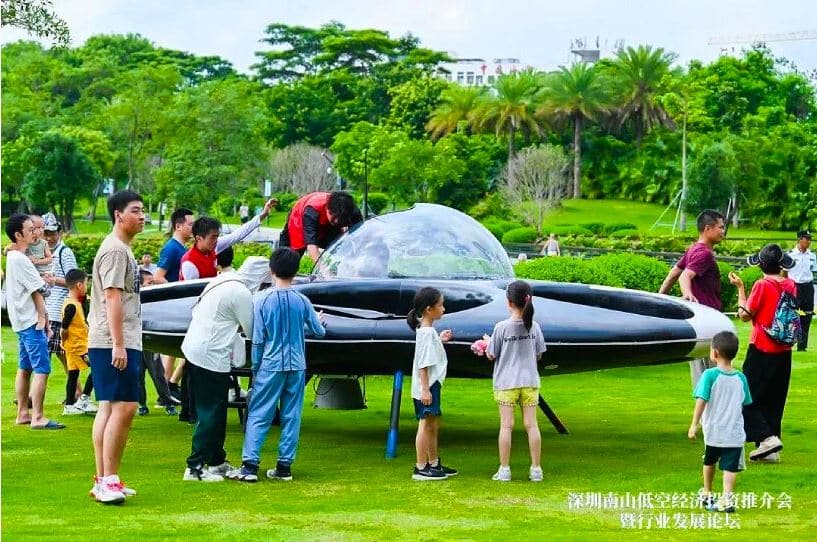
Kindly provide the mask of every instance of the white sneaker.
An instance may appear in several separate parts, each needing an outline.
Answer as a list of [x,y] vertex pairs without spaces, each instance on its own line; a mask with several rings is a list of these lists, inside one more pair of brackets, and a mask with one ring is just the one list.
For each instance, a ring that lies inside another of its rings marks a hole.
[[758,448],[749,453],[750,460],[756,461],[765,457],[773,453],[778,452],[784,447],[781,441],[778,437],[773,435],[773,436],[768,437],[761,442]]
[[133,489],[125,485],[123,482],[119,481],[119,482],[115,484],[115,488],[121,492],[127,497],[135,496],[138,493]]
[[500,466],[497,472],[492,476],[492,480],[496,481],[509,482],[511,481],[511,470],[509,466]]
[[65,405],[62,413],[64,416],[75,415],[82,415],[85,413],[83,409],[75,403],[76,404],[70,405]]
[[543,479],[543,472],[541,467],[535,467],[531,466],[529,473],[529,480],[533,482],[541,482]]
[[773,452],[766,456],[766,457],[756,460],[759,463],[779,463],[780,461],[780,454],[777,452]]
[[223,476],[229,472],[235,470],[235,467],[229,463],[225,461],[225,462],[219,465],[206,467],[206,471],[212,474],[216,474],[220,476]]
[[117,489],[117,485],[101,482],[96,485],[96,492],[94,496],[97,501],[106,504],[122,504],[125,500],[125,495]]
[[212,473],[205,469],[195,469],[187,468],[184,473],[183,480],[186,481],[218,482],[224,481],[224,477],[218,474]]
[[88,395],[82,394],[75,404],[81,408],[82,408],[83,412],[89,414],[95,414],[98,410],[97,405],[92,401]]

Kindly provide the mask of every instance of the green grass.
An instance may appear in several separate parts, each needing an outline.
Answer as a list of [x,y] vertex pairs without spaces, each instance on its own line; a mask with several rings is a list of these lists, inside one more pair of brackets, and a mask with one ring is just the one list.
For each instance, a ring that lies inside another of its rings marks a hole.
[[[662,213],[666,207],[662,205],[625,200],[605,200],[569,199],[562,201],[561,205],[545,218],[543,225],[545,230],[553,226],[570,226],[593,222],[608,224],[628,222],[634,224],[641,233],[652,235],[671,235],[671,226],[659,226],[654,229],[650,229]],[[730,228],[728,234],[734,238],[753,237],[768,239],[788,239],[794,242],[795,232],[773,231],[766,231],[748,227]],[[696,237],[695,216],[688,214],[685,235]],[[672,223],[675,216],[674,208],[662,217],[662,223]]]
[[[525,480],[528,463],[525,437],[518,419],[511,462],[515,480],[507,485],[489,480],[497,465],[496,442],[498,419],[488,380],[447,380],[441,444],[444,461],[460,469],[461,474],[452,480],[431,484],[412,482],[414,423],[408,391],[403,396],[398,459],[383,458],[391,389],[391,378],[367,378],[368,410],[347,412],[312,409],[313,391],[308,389],[294,482],[244,485],[233,482],[207,485],[180,481],[189,449],[191,428],[152,409],[150,416],[135,419],[120,474],[141,493],[121,507],[103,507],[88,498],[93,466],[90,417],[64,418],[69,427],[61,432],[37,432],[13,425],[12,395],[17,353],[14,334],[4,327],[2,375],[2,536],[9,540],[164,540],[390,540],[589,539],[701,539],[703,533],[686,530],[625,530],[620,527],[620,511],[567,508],[570,492],[665,493],[695,492],[700,486],[701,441],[691,442],[685,437],[692,410],[687,364],[621,369],[543,378],[542,392],[573,433],[559,436],[541,416],[545,483],[533,484]],[[817,527],[817,475],[814,468],[817,424],[817,353],[796,354],[784,425],[785,451],[780,465],[753,465],[738,477],[738,491],[792,496],[792,510],[754,509],[739,513],[740,530],[706,530],[704,537],[715,539],[748,540],[770,537],[789,541],[813,540]],[[231,410],[226,445],[230,460],[239,461],[242,438],[235,414]],[[47,413],[57,415],[65,379],[61,370],[55,370],[47,398]],[[264,468],[273,463],[278,432],[274,428],[263,454]],[[746,345],[747,325],[739,324],[742,345]]]

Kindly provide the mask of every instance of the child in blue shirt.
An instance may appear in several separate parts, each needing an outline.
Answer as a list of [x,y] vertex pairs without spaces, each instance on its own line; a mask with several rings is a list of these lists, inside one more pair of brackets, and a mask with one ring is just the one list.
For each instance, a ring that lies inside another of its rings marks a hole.
[[304,395],[306,363],[304,329],[319,338],[325,335],[322,317],[317,314],[308,298],[290,287],[299,267],[300,253],[284,246],[274,251],[270,259],[270,268],[275,280],[275,286],[254,299],[254,321],[252,337],[252,368],[254,379],[249,404],[241,467],[227,473],[225,477],[246,482],[256,482],[260,459],[260,452],[280,402],[281,433],[276,467],[267,471],[268,479],[292,480],[291,465],[295,458],[299,437]]
[[[709,511],[735,512],[733,492],[737,473],[745,469],[744,452],[745,433],[742,409],[752,402],[746,378],[743,373],[733,368],[731,363],[737,353],[739,345],[737,336],[731,332],[721,332],[713,336],[710,357],[718,365],[703,372],[694,392],[696,400],[692,423],[688,432],[688,438],[695,439],[699,426],[703,428],[705,447],[703,462],[703,489],[701,497],[704,504]],[[723,474],[723,493],[718,503],[710,495],[717,462]]]

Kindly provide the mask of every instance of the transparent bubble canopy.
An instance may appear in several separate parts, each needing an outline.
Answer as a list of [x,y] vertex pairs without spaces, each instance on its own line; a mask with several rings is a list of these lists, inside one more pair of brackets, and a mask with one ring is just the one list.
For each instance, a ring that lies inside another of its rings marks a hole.
[[495,237],[482,225],[464,213],[445,206],[433,204],[417,204],[410,209],[386,214],[369,219],[346,234],[323,253],[313,273],[322,278],[403,278],[482,279],[513,278],[513,269],[505,250]]

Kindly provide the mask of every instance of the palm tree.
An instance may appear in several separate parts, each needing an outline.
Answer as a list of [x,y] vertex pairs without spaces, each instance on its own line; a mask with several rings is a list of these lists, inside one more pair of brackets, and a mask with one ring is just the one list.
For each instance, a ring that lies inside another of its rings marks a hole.
[[497,136],[507,132],[509,139],[509,148],[508,157],[509,161],[514,155],[514,139],[517,132],[521,131],[527,133],[541,133],[540,123],[535,114],[536,96],[541,87],[541,78],[531,71],[525,71],[517,74],[500,76],[495,83],[493,94],[482,97],[474,115],[474,121],[476,128],[480,130],[488,128],[494,130]]
[[473,114],[480,98],[484,93],[484,87],[467,87],[457,84],[453,84],[441,93],[441,102],[432,113],[426,125],[426,129],[430,132],[434,139],[459,130],[464,122],[470,125]]
[[562,66],[559,70],[549,75],[542,92],[543,103],[536,113],[541,117],[553,119],[556,123],[573,122],[573,149],[574,153],[573,176],[573,198],[581,198],[581,133],[585,120],[592,120],[610,111],[612,101],[609,86],[594,67],[585,63],[575,63],[568,68]]
[[640,147],[643,136],[658,124],[673,129],[675,124],[657,99],[662,81],[671,71],[671,64],[678,56],[661,48],[654,49],[650,46],[639,45],[638,48],[629,47],[618,51],[612,65],[614,75],[622,96],[622,103],[619,110],[619,126],[629,122],[634,126],[637,147]]

